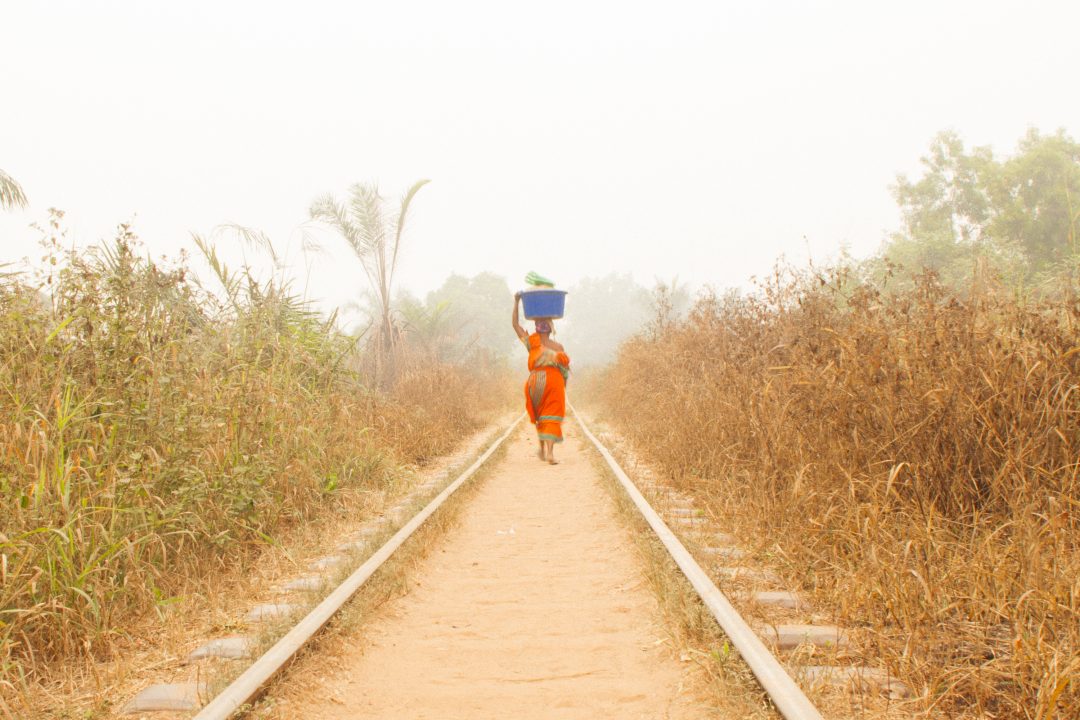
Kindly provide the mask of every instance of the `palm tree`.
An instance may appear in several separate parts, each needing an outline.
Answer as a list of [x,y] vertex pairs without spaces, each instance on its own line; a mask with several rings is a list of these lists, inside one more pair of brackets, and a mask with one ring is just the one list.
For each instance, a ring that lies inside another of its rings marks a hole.
[[[383,383],[388,381],[393,368],[399,330],[396,326],[391,311],[393,281],[408,210],[415,195],[430,180],[422,179],[413,184],[403,195],[397,208],[391,210],[375,184],[356,183],[349,188],[347,200],[341,203],[330,193],[316,199],[308,211],[312,220],[323,224],[336,232],[343,238],[359,259],[377,303],[378,317],[374,339],[377,362],[376,371]],[[379,372],[385,366],[388,372]]]
[[26,197],[20,185],[12,177],[2,170],[0,170],[0,208],[6,209],[25,208],[28,204]]
[[414,298],[407,296],[398,298],[398,311],[401,316],[406,339],[410,341],[410,347],[417,347],[427,356],[443,361],[449,361],[453,353],[457,334],[450,301],[445,300],[436,302],[422,303]]

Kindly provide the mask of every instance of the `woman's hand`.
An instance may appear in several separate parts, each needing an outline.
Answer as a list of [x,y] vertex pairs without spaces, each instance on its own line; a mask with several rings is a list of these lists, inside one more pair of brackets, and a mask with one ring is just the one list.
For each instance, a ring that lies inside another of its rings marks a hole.
[[516,291],[514,295],[515,302],[521,301],[520,300],[522,295],[522,291]]

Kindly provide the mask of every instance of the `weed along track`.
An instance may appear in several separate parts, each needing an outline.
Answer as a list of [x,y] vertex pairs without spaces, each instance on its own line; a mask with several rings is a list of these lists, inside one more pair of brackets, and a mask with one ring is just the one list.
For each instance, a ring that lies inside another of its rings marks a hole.
[[[739,549],[716,538],[703,568],[576,414],[555,467],[537,460],[532,432],[517,419],[470,468],[423,507],[336,588],[309,611],[286,602],[254,609],[251,615],[290,616],[300,619],[226,687],[207,676],[198,684],[150,687],[126,706],[129,713],[185,709],[198,720],[224,720],[246,709],[259,718],[417,718],[560,717],[697,718],[716,717],[814,719],[822,717],[776,654],[809,645],[834,651],[844,645],[846,635],[839,628],[786,624],[751,627],[728,602],[709,576],[756,572],[738,565]],[[697,594],[689,601],[722,627],[726,637],[704,652],[689,649],[650,587],[639,543],[644,521]],[[450,512],[458,515],[439,537],[406,542],[501,447],[506,455],[488,463],[482,483],[469,484],[467,498]],[[875,672],[849,663],[806,667],[799,674],[805,684],[878,682]],[[362,600],[381,567],[421,543],[394,581],[399,590]],[[190,658],[243,656],[244,639],[218,638]],[[701,518],[690,508],[669,503],[665,514],[676,529],[700,532]],[[761,590],[761,602],[798,610],[800,599],[789,592]],[[293,595],[310,591],[323,577],[315,569],[285,587]],[[304,649],[338,613],[352,616],[310,650]],[[606,486],[590,447],[594,446],[621,484]],[[628,522],[624,512],[627,497],[639,515]],[[330,567],[340,561],[329,555],[322,563]]]

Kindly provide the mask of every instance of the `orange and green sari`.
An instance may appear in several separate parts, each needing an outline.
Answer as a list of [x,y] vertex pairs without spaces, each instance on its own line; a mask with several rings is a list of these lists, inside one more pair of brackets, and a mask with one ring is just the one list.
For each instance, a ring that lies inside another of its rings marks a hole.
[[563,439],[561,428],[565,413],[565,388],[569,373],[569,357],[565,354],[543,346],[539,334],[534,333],[522,339],[529,351],[528,366],[530,374],[525,386],[525,404],[531,422],[535,425],[539,439],[561,443]]

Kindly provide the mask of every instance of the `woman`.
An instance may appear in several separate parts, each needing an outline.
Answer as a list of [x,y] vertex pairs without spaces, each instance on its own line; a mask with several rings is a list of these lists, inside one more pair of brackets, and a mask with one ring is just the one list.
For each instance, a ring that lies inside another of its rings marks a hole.
[[534,334],[529,335],[519,323],[519,305],[521,297],[520,291],[516,295],[512,318],[514,330],[529,352],[528,361],[529,377],[525,385],[526,408],[531,421],[536,427],[539,443],[538,457],[552,465],[557,464],[554,455],[554,444],[563,441],[561,427],[565,412],[565,387],[569,372],[569,359],[562,345],[550,338],[554,329],[552,320],[542,319],[536,321]]

